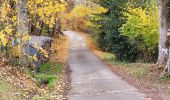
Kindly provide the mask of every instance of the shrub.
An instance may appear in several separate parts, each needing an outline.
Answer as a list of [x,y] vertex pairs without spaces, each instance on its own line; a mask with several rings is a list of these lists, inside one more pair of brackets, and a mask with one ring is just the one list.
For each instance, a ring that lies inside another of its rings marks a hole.
[[153,61],[154,58],[156,58],[155,56],[157,52],[158,38],[158,12],[156,7],[155,9],[157,10],[153,12],[152,10],[145,9],[139,8],[141,7],[137,8],[129,7],[128,10],[129,11],[123,14],[126,16],[127,16],[127,20],[125,24],[124,23],[120,29],[121,33],[129,38],[129,41],[132,43],[137,43],[137,47],[139,52],[140,52],[139,57],[145,61]]
[[146,61],[153,61],[155,57],[156,58],[157,54],[158,34],[158,16],[157,18],[158,13],[155,1],[154,0],[148,1],[145,2],[140,5],[132,5],[137,1],[121,0],[100,0],[96,1],[93,2],[95,2],[106,9],[107,9],[107,12],[99,14],[96,14],[90,17],[91,21],[91,23],[89,27],[93,30],[93,40],[94,38],[97,44],[102,50],[111,52],[115,54],[117,59],[119,60],[123,60],[131,62],[134,62],[139,60]]
[[93,30],[93,40],[94,38],[96,42],[98,46],[98,47],[105,51],[109,51],[110,52],[115,53],[117,59],[122,60],[129,61],[131,62],[136,60],[137,56],[136,56],[138,52],[137,43],[132,43],[130,42],[128,37],[120,34],[119,29],[125,22],[126,21],[126,17],[124,15],[125,10],[126,12],[126,7],[127,1],[125,0],[117,1],[119,0],[105,1],[99,0],[98,2],[101,6],[106,8],[107,10],[107,12],[100,14],[96,14],[90,17],[92,23],[89,27]]

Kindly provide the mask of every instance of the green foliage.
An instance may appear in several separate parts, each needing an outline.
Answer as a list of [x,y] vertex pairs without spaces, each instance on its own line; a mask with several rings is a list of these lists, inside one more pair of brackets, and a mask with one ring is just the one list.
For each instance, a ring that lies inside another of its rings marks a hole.
[[156,4],[158,2],[155,0],[129,0],[129,3],[127,4],[133,5],[135,7],[140,7],[144,8],[151,7],[151,6]]
[[138,44],[137,46],[138,50],[140,53],[138,57],[139,57],[145,61],[153,61],[154,58],[156,58],[157,49],[158,41],[159,40],[158,37],[158,10],[155,6],[154,12],[152,9],[150,10],[143,9],[139,7],[140,8],[133,8],[129,7],[128,9],[128,13],[124,13],[125,16],[127,16],[127,20],[125,24],[124,23],[120,29],[121,33],[129,38],[129,41],[133,43],[137,43]]
[[136,43],[131,43],[128,38],[128,37],[120,35],[119,28],[125,23],[126,19],[124,15],[124,13],[126,10],[127,1],[125,0],[104,0],[97,0],[99,1],[94,1],[96,2],[107,9],[109,10],[105,13],[95,15],[91,17],[91,21],[93,24],[93,26],[90,26],[93,31],[94,31],[93,36],[93,37],[97,42],[98,46],[103,50],[105,51],[109,51],[115,53],[117,59],[122,60],[130,61],[134,61],[136,59],[137,49]]
[[153,61],[154,58],[156,58],[157,51],[158,35],[158,13],[155,2],[149,1],[144,2],[136,6],[135,3],[140,1],[138,0],[130,0],[132,1],[126,0],[99,0],[95,1],[92,1],[107,9],[109,10],[105,13],[100,14],[96,14],[90,17],[92,23],[89,27],[93,30],[93,38],[96,40],[97,44],[102,50],[107,51],[114,53],[117,59],[120,60],[132,62],[139,60],[148,61]]

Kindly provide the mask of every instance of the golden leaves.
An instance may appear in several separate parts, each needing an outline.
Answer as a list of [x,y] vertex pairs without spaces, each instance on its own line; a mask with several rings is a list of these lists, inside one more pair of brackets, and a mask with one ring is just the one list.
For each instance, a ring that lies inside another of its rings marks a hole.
[[73,29],[76,30],[87,30],[85,29],[89,27],[87,26],[92,26],[93,23],[89,20],[89,17],[94,14],[98,14],[103,13],[107,11],[108,10],[98,5],[91,5],[87,6],[83,5],[76,5],[71,11],[70,13],[62,13],[65,15],[62,15],[61,20],[61,22],[64,27],[68,27]]
[[5,37],[5,34],[3,34],[3,31],[0,31],[0,40],[4,46],[6,46],[8,41]]
[[7,15],[8,17],[8,15],[11,11],[11,8],[8,2],[4,2],[2,6],[1,13],[2,11],[2,16],[4,19]]
[[65,11],[66,7],[66,3],[65,0],[60,0],[60,2],[56,0],[37,0],[33,2],[32,0],[30,2],[29,0],[27,4],[29,11],[29,13],[30,11],[32,16],[37,16],[37,14],[40,18],[42,20],[48,25],[49,25],[50,28],[53,28],[55,23],[55,19],[59,16],[57,16],[60,12]]
[[28,33],[25,33],[22,37],[22,42],[26,42],[31,39],[31,35],[30,37]]
[[64,36],[60,36],[60,38],[55,38],[52,43],[52,47],[51,48],[53,52],[50,57],[52,62],[55,62],[66,63],[68,56],[69,42],[69,41],[68,37]]
[[0,30],[0,40],[4,46],[6,46],[9,40],[9,36],[13,34],[14,34],[15,31],[13,30],[17,29],[13,26],[16,26],[16,19],[17,19],[15,14],[17,13],[12,9],[10,4],[8,3],[10,2],[2,1],[2,5],[0,7],[0,24],[1,22],[0,28],[1,32]]
[[34,61],[38,61],[38,60],[35,53],[32,58],[33,58]]
[[4,32],[8,33],[6,34],[11,34],[14,30],[12,27],[12,25],[9,25],[5,27]]
[[12,49],[12,53],[13,57],[17,57],[15,58],[19,57],[20,51],[20,45],[16,46],[13,46]]
[[39,45],[36,41],[34,44],[34,46],[41,54],[47,58],[48,57],[49,53],[41,47]]

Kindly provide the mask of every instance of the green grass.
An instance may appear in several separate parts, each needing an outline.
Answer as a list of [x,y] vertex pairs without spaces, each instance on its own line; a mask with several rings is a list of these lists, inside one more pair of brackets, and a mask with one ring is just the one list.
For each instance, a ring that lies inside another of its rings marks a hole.
[[136,78],[139,78],[143,76],[149,72],[149,71],[146,66],[145,66],[141,63],[131,63],[120,61],[114,60],[116,59],[110,59],[112,60],[107,60],[108,63],[112,65],[121,65],[119,67],[126,69]]
[[[104,60],[108,63],[112,65],[114,66],[112,67],[120,67],[125,69],[130,73],[136,78],[141,78],[141,77],[146,75],[149,71],[146,65],[145,67],[145,64],[139,63],[129,63],[125,61],[120,61],[116,60],[115,55],[111,53],[101,52],[102,51],[96,53],[99,57],[100,59]],[[121,66],[116,66],[116,65],[120,65]]]
[[94,52],[99,56],[99,58],[106,61],[110,64],[119,65],[123,65],[128,64],[128,63],[124,61],[120,61],[116,60],[115,55],[111,53],[110,53],[99,51]]
[[62,65],[58,64],[59,63],[54,64],[50,62],[48,62],[44,64],[40,67],[39,72],[40,73],[53,74],[60,74],[62,71]]
[[55,85],[58,79],[59,78],[55,75],[49,75],[41,73],[34,75],[34,77],[37,81],[38,85],[43,85],[41,84],[48,85],[49,90],[51,90]]
[[162,78],[161,76],[161,81],[168,81],[166,82],[170,81],[170,76],[167,74],[165,74]]
[[106,61],[110,64],[115,65],[120,65],[125,66],[129,63],[125,61],[120,61],[115,59],[115,58],[111,59],[107,59]]
[[50,63],[52,62],[48,62],[44,64],[40,67],[40,68],[38,72],[39,73],[34,74],[33,77],[37,80],[37,84],[40,85],[48,85],[49,90],[52,90],[57,82],[58,78],[59,80],[58,75],[62,73],[62,65],[55,63],[57,64]]

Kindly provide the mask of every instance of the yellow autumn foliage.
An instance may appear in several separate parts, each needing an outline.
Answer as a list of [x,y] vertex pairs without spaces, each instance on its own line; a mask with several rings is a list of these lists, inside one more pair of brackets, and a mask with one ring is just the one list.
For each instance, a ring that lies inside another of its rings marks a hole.
[[0,31],[0,41],[2,45],[6,46],[8,41],[5,37],[5,33],[4,35],[2,31]]
[[61,1],[53,0],[29,0],[27,4],[28,6],[29,11],[31,15],[32,16],[36,16],[37,14],[40,18],[42,20],[48,25],[49,25],[50,28],[53,28],[55,24],[56,18],[57,20],[57,15],[61,12],[65,11],[65,10],[67,3],[66,4],[65,0],[59,0]]
[[144,59],[150,59],[152,58],[152,54],[157,53],[154,51],[156,51],[158,43],[159,37],[159,33],[158,28],[159,30],[158,23],[158,9],[156,6],[154,10],[153,9],[149,10],[143,9],[139,7],[140,8],[129,7],[127,10],[129,11],[123,14],[126,16],[127,16],[127,20],[125,24],[124,23],[120,29],[121,33],[126,36],[129,37],[131,43],[136,43],[138,47],[138,51],[139,49],[142,55],[143,54],[145,55]]
[[18,58],[20,54],[20,46],[19,45],[17,46],[13,46],[12,51],[12,56],[16,58]]
[[[11,45],[9,46],[13,48],[12,51],[13,54],[16,54],[16,56],[19,56],[19,45],[21,43],[16,43],[17,45],[12,46],[12,44],[10,43],[14,42],[15,38],[18,38],[19,41],[16,42],[26,42],[31,39],[28,32],[24,33],[22,37],[18,37],[20,36],[17,31],[17,25],[19,22],[18,17],[17,19],[18,14],[17,10],[17,6],[13,6],[11,5],[19,3],[20,0],[9,0],[11,1],[5,0],[1,0],[2,4],[0,4],[0,43],[4,45],[5,47],[9,42]],[[37,21],[42,20],[50,29],[54,28],[55,23],[59,13],[65,11],[67,4],[66,0],[27,0],[27,4],[26,5],[29,13],[28,18],[29,18],[28,21],[32,23],[36,28],[41,29],[41,23],[33,23],[35,22],[39,22]],[[48,56],[48,53],[44,50],[42,48],[38,48],[42,54],[46,57]],[[35,59],[35,56],[34,57]]]
[[89,17],[94,14],[99,14],[107,11],[108,10],[98,5],[94,5],[92,4],[91,6],[81,5],[75,5],[75,6],[69,13],[65,12],[62,16],[65,16],[61,18],[63,23],[62,23],[64,27],[68,27],[75,30],[86,30],[88,25],[87,25],[89,21]]
[[124,24],[123,25],[120,29],[120,30],[122,33],[122,34],[127,36],[131,39],[134,39],[140,36],[142,36],[144,39],[145,46],[152,47],[153,45],[157,45],[158,43],[158,8],[155,8],[155,9],[154,13],[152,10],[150,11],[140,8],[133,8],[129,7],[128,10],[128,12],[125,12],[124,15],[127,16],[127,22]]

